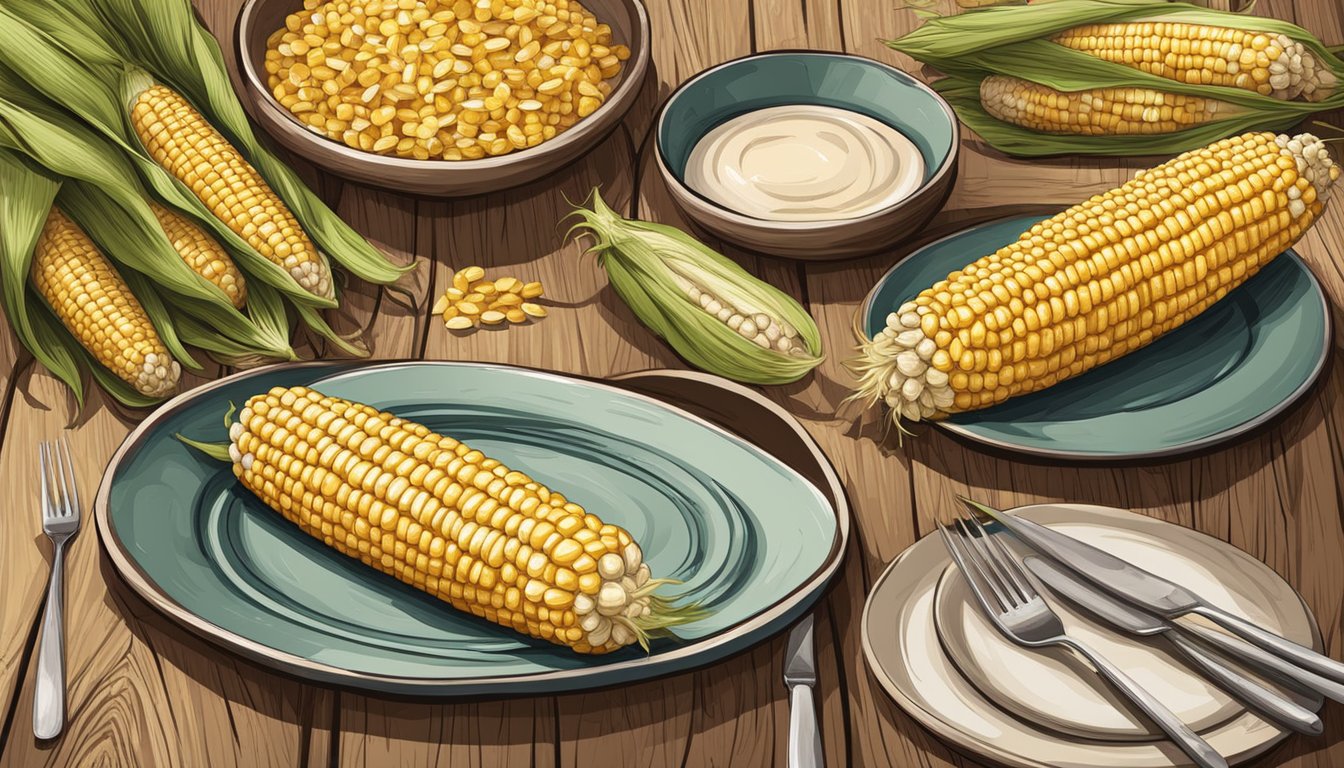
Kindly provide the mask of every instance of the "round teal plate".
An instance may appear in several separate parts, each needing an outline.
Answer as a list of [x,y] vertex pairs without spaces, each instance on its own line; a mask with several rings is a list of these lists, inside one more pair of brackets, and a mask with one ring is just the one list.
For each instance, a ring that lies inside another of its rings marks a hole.
[[[132,433],[107,469],[96,506],[100,537],[123,576],[148,602],[204,636],[245,655],[300,676],[382,691],[438,695],[545,693],[624,683],[702,665],[735,652],[785,627],[811,605],[840,561],[848,529],[847,514],[832,471],[806,435],[783,411],[744,388],[691,374],[673,378],[676,390],[716,400],[711,410],[751,414],[801,441],[784,449],[813,458],[805,471],[824,480],[827,493],[770,453],[690,412],[627,388],[518,368],[460,363],[399,363],[368,366],[317,364],[276,367],[239,374],[186,394],[165,405]],[[712,611],[708,617],[677,628],[677,639],[655,639],[648,654],[636,646],[605,656],[584,656],[472,617],[324,546],[283,519],[237,483],[228,464],[208,459],[174,438],[178,433],[203,441],[226,441],[224,416],[230,405],[275,386],[298,385],[377,406],[455,437],[557,489],[605,520],[626,527],[642,547],[655,575],[683,581],[678,591]]]
[[[1089,460],[1133,460],[1191,452],[1242,435],[1274,417],[1312,386],[1329,356],[1330,327],[1325,296],[1316,278],[1293,250],[1287,251],[1207,311],[1146,347],[1075,378],[988,409],[954,415],[936,424],[962,437],[999,448],[1047,457]],[[863,312],[866,333],[871,337],[895,308],[975,258],[1011,243],[1041,216],[1005,218],[965,230],[921,248],[890,270],[869,294]]]

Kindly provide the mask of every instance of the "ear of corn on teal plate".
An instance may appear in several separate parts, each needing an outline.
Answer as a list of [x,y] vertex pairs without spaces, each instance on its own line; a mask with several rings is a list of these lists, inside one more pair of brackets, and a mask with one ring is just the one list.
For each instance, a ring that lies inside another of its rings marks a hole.
[[[404,363],[386,365],[314,364],[284,365],[223,379],[169,403],[132,435],[109,469],[96,506],[101,538],[123,576],[152,603],[203,635],[255,659],[305,677],[377,690],[426,694],[545,693],[623,683],[710,663],[784,628],[815,600],[843,553],[847,524],[835,478],[817,451],[811,474],[832,478],[829,498],[774,456],[675,407],[610,385],[523,369],[465,363]],[[178,433],[207,441],[227,441],[223,418],[230,406],[270,387],[300,385],[388,410],[460,439],[565,494],[594,515],[628,530],[657,574],[684,582],[675,590],[708,609],[704,618],[675,628],[676,639],[654,639],[648,655],[635,646],[600,657],[585,656],[471,616],[331,549],[267,507],[235,479],[229,464],[207,459],[174,437]],[[716,393],[715,408],[734,413],[772,407],[757,394],[711,377],[688,373],[685,389]],[[799,446],[772,445],[793,455],[816,447],[798,430]]]
[[[1309,389],[1325,365],[1331,334],[1325,298],[1319,282],[1296,254],[1288,250],[1203,313],[1149,345],[1077,377],[987,409],[956,414],[936,424],[960,436],[998,448],[1049,457],[1088,460],[1135,460],[1190,452],[1241,436],[1273,418]],[[974,227],[919,249],[887,273],[869,295],[863,309],[864,331],[870,336],[885,326],[887,314],[928,286],[965,265],[969,254],[988,254],[1013,241],[1042,217],[1010,217]]]

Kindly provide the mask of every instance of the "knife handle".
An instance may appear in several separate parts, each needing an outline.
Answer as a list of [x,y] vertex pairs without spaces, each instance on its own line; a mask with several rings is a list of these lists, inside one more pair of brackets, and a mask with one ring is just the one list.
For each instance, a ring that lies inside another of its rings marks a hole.
[[1211,606],[1198,606],[1190,612],[1209,618],[1253,644],[1307,670],[1337,683],[1344,683],[1344,665],[1311,649],[1281,637],[1243,619]]
[[1299,667],[1258,647],[1225,633],[1189,624],[1182,624],[1180,631],[1194,636],[1207,645],[1276,681],[1305,693],[1313,693],[1344,703],[1344,686]]
[[803,684],[796,684],[790,690],[790,722],[788,748],[788,768],[824,768],[824,757],[822,752],[813,690],[811,686]]
[[1192,730],[1163,704],[1110,661],[1083,643],[1068,637],[1062,637],[1059,642],[1071,648],[1087,659],[1101,675],[1126,696],[1158,725],[1165,734],[1201,768],[1228,768],[1228,763],[1210,744]]
[[1323,727],[1320,718],[1314,713],[1304,708],[1227,667],[1194,641],[1175,631],[1166,634],[1178,650],[1205,676],[1267,719],[1296,732],[1311,735],[1321,734]]

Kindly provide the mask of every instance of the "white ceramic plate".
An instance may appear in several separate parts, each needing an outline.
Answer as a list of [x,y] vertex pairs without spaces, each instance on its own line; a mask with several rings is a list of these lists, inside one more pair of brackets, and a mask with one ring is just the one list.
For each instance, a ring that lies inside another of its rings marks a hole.
[[[968,602],[969,595],[938,536],[923,539],[898,557],[876,583],[865,608],[862,631],[865,654],[876,679],[906,711],[953,746],[1018,768],[1165,768],[1191,765],[1179,748],[1156,736],[1081,664],[1054,653],[1022,651],[1004,640]],[[1106,548],[1154,572],[1180,581],[1220,607],[1284,632],[1290,638],[1319,649],[1321,645],[1315,623],[1299,596],[1271,568],[1228,544],[1183,527],[1117,509],[1083,505],[1060,504],[1023,507],[1014,513]],[[1142,646],[1146,643],[1109,632],[1052,601],[1069,631],[1088,640],[1143,681],[1233,764],[1263,753],[1287,734],[1191,676],[1177,661]],[[1319,707],[1319,700],[1297,699],[1303,706]]]

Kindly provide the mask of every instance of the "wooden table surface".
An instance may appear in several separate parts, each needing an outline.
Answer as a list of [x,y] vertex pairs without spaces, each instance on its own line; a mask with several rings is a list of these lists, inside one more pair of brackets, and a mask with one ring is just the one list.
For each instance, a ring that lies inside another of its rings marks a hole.
[[[782,673],[784,636],[694,673],[588,694],[456,703],[412,701],[311,685],[267,670],[200,641],[145,606],[113,574],[91,529],[75,540],[67,563],[66,602],[70,726],[54,743],[36,743],[30,728],[38,628],[50,554],[36,511],[35,442],[71,426],[82,488],[90,498],[108,458],[141,414],[124,412],[96,393],[79,414],[65,390],[19,349],[8,332],[0,333],[0,473],[4,496],[0,542],[0,766],[367,766],[783,765],[788,716]],[[858,623],[866,591],[888,562],[952,511],[952,494],[967,492],[1001,506],[1057,499],[1122,506],[1210,533],[1264,560],[1299,590],[1315,613],[1331,655],[1344,653],[1344,357],[1336,351],[1320,385],[1271,427],[1229,446],[1182,460],[1118,467],[1055,466],[987,454],[927,428],[898,447],[876,415],[841,405],[849,384],[840,363],[853,347],[852,318],[867,290],[910,246],[858,261],[803,264],[728,253],[805,304],[820,324],[829,357],[814,376],[766,392],[797,416],[833,461],[853,504],[856,531],[841,575],[817,611],[818,699],[828,766],[975,766],[916,724],[881,692],[862,659]],[[410,301],[356,284],[348,293],[340,327],[366,330],[374,357],[511,362],[596,376],[683,365],[612,293],[594,259],[563,239],[565,206],[599,184],[613,206],[650,219],[683,225],[653,165],[650,129],[656,106],[676,84],[705,67],[755,51],[808,48],[859,53],[918,73],[917,64],[880,44],[919,24],[896,0],[647,0],[654,30],[654,68],[631,115],[603,144],[551,179],[516,190],[452,201],[421,199],[354,185],[295,164],[336,211],[395,257],[420,262]],[[1144,161],[1081,159],[1014,162],[968,138],[963,145],[956,189],[923,241],[997,215],[1064,207],[1127,178]],[[557,307],[540,324],[457,337],[426,316],[454,269],[471,264],[544,282]],[[1344,315],[1344,204],[1335,200],[1299,246],[1330,293],[1337,328]],[[1322,737],[1290,737],[1257,766],[1344,766],[1344,706],[1329,704]],[[1260,0],[1254,11],[1303,24],[1330,45],[1344,43],[1344,10],[1338,0]],[[239,0],[198,0],[200,12],[228,49]]]

